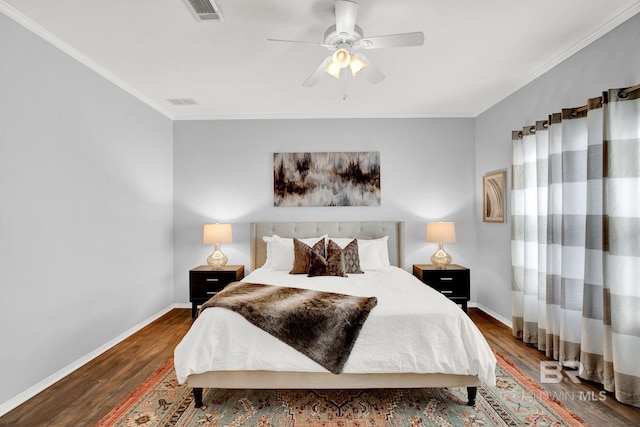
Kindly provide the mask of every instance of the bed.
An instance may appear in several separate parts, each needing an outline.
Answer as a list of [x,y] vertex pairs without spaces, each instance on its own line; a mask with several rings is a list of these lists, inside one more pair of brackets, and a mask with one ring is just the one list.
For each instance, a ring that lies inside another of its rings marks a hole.
[[[242,282],[341,293],[377,299],[377,303],[364,322],[346,362],[338,375],[226,308],[214,307],[202,311],[173,353],[178,381],[193,388],[196,405],[202,406],[202,388],[291,389],[332,389],[467,387],[469,405],[474,405],[477,388],[480,384],[495,385],[495,358],[484,338],[470,319],[458,306],[424,284],[400,267],[404,266],[404,222],[263,222],[250,224],[251,254],[251,272]],[[348,274],[344,277],[309,277],[305,274],[289,274],[286,259],[273,248],[283,248],[272,243],[277,236],[282,242],[296,238],[309,243],[321,237],[344,246],[353,239],[358,239],[363,274]]]

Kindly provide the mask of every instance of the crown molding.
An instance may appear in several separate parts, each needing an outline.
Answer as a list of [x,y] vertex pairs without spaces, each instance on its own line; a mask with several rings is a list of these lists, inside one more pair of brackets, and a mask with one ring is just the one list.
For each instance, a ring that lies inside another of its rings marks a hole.
[[145,96],[130,85],[108,70],[50,32],[5,2],[0,0],[0,11],[7,16],[30,31],[43,39],[88,68],[150,107],[169,118],[173,120],[173,115],[168,109],[164,108]]
[[532,72],[513,86],[489,101],[475,112],[473,116],[477,117],[527,85],[575,54],[600,38],[639,13],[640,13],[640,1],[622,11],[622,12],[571,47],[536,70]]

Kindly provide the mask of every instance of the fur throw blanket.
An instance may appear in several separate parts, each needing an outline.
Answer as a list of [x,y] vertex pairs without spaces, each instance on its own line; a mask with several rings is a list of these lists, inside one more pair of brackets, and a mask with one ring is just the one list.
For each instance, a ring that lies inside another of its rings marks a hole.
[[219,293],[207,301],[200,309],[199,313],[209,307],[222,307],[233,311],[241,315],[250,322],[312,359],[334,374],[340,374],[347,360],[363,325],[370,312],[377,303],[376,297],[360,297],[320,291],[242,282],[235,282],[228,285]]

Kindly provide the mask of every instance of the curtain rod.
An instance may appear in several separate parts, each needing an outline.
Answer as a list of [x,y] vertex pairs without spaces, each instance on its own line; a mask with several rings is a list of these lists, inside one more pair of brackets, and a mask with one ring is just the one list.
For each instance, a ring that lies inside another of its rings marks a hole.
[[[626,98],[627,95],[637,90],[640,90],[640,84],[632,86],[625,89],[621,89],[618,93],[621,98]],[[588,110],[589,106],[588,104],[583,106],[572,109],[571,116],[574,117],[579,113]],[[529,126],[529,132],[534,133],[536,132],[536,126]],[[548,120],[543,121],[543,127],[548,128]],[[518,131],[518,137],[521,138],[523,137],[523,131]]]
[[572,110],[571,115],[573,117],[577,116],[577,114],[585,111],[588,110],[588,105],[584,105],[584,106],[579,107]]
[[[618,96],[622,98],[626,98],[627,95],[635,91],[640,89],[640,84],[624,89],[622,89],[618,92]],[[586,105],[573,109],[573,110],[571,114],[573,118],[574,117],[579,113],[586,111],[589,107],[590,106]]]
[[619,91],[627,95],[630,93],[640,89],[640,84],[633,86],[626,89]]

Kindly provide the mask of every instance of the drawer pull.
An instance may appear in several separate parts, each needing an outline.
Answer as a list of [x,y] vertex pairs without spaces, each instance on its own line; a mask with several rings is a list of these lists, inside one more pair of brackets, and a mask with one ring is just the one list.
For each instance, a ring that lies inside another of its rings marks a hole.
[[443,294],[452,294],[453,292],[453,290],[441,290],[440,292]]
[[209,282],[217,282],[220,280],[217,278],[206,278],[206,281]]
[[451,281],[454,279],[451,277],[441,277],[440,280],[443,281]]
[[215,295],[219,292],[209,291],[205,293],[207,293],[207,295]]

